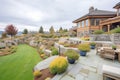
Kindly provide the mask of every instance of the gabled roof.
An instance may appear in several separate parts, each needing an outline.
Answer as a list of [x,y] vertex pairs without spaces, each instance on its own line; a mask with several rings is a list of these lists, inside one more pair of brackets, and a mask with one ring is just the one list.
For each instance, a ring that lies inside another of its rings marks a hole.
[[120,2],[116,4],[113,8],[120,8]]
[[83,18],[91,16],[115,16],[116,14],[116,12],[108,11],[103,10],[99,10],[95,9],[94,11],[90,12],[87,14],[73,21],[73,23],[75,23],[79,21]]

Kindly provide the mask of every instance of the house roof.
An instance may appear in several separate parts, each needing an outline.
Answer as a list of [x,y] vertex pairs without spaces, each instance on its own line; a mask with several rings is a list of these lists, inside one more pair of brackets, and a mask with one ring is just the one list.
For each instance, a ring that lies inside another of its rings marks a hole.
[[120,2],[116,4],[113,8],[120,8]]
[[80,21],[84,18],[92,16],[92,17],[95,16],[112,16],[116,15],[116,12],[108,11],[103,10],[99,10],[95,9],[94,11],[90,12],[87,14],[73,21],[73,23],[76,23]]

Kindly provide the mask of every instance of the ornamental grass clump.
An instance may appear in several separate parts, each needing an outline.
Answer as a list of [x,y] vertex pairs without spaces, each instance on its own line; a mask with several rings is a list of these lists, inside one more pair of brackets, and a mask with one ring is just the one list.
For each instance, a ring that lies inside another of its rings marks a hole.
[[51,73],[54,74],[60,74],[66,71],[67,67],[68,67],[68,63],[65,57],[59,57],[55,58],[50,64],[49,67]]
[[97,34],[103,34],[105,32],[102,30],[96,30],[92,33]]
[[76,51],[72,50],[67,50],[65,53],[65,56],[66,54],[67,58],[77,60],[79,59],[79,55]]
[[42,73],[38,70],[37,70],[33,72],[33,75],[36,77],[38,77],[42,75]]
[[117,28],[116,28],[110,31],[113,33],[120,33],[120,27],[119,27]]
[[78,48],[81,52],[82,51],[86,51],[86,52],[90,51],[90,45],[85,43],[81,44],[78,46]]
[[59,53],[57,48],[53,48],[51,54],[54,55],[58,55],[58,53]]
[[90,44],[91,46],[95,46],[97,44],[95,42],[91,42]]

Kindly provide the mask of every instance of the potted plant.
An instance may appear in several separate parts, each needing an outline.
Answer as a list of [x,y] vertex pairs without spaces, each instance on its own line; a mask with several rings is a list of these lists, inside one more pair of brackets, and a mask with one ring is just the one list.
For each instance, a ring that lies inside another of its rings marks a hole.
[[78,47],[78,48],[80,51],[80,55],[82,56],[86,56],[86,54],[89,50],[90,52],[90,48],[89,44],[88,44],[82,43],[84,44],[80,44]]
[[79,54],[75,51],[70,49],[68,50],[64,53],[67,57],[67,59],[70,64],[74,64],[76,60],[80,59],[79,58]]
[[116,50],[116,46],[114,45],[112,45],[112,49]]
[[90,45],[91,50],[92,49],[96,49],[95,48],[96,43],[95,42],[91,42]]

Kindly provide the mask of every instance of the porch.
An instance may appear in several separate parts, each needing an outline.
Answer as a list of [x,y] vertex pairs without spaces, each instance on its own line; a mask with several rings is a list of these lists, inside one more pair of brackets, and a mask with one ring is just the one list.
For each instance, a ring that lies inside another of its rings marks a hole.
[[110,32],[109,31],[116,28],[120,26],[120,16],[116,16],[118,17],[110,18],[108,19],[100,22],[100,29],[106,32]]

